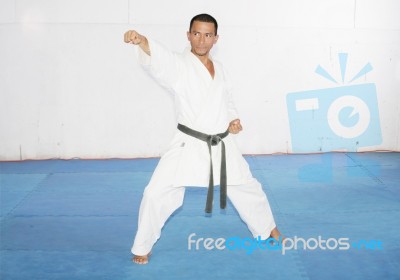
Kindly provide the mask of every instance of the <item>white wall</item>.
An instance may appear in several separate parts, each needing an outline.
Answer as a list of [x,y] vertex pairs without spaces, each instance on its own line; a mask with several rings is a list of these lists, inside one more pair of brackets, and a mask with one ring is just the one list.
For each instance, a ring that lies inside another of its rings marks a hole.
[[[236,138],[244,154],[260,154],[298,152],[292,148],[292,143],[286,98],[288,93],[344,86],[349,84],[337,85],[314,73],[316,66],[321,65],[334,77],[341,81],[338,53],[348,53],[347,81],[369,62],[374,69],[352,84],[375,83],[378,102],[382,143],[357,148],[358,151],[384,150],[400,150],[400,16],[400,0],[284,0],[280,1],[260,0],[204,0],[200,1],[174,0],[167,1],[111,0],[0,0],[0,160],[59,158],[125,158],[158,156],[163,152],[175,130],[175,116],[171,97],[148,77],[135,62],[132,45],[123,44],[123,33],[129,29],[135,29],[162,42],[173,50],[180,51],[187,45],[185,33],[192,15],[203,12],[213,14],[220,23],[220,39],[214,50],[214,57],[223,62],[233,78],[236,90],[235,97],[245,130]],[[327,151],[334,140],[326,136],[327,145],[321,150]]]

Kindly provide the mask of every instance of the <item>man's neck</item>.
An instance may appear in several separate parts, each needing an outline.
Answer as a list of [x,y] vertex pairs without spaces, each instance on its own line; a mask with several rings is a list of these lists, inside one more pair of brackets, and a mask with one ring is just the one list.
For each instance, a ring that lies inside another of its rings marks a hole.
[[192,52],[206,67],[210,62],[210,61],[208,53],[204,55],[199,55],[195,53],[192,50]]

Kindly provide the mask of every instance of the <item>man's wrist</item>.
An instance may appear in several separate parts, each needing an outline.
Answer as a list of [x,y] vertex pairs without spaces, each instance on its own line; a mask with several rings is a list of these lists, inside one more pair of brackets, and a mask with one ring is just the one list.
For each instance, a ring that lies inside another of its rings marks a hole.
[[139,44],[138,44],[146,54],[150,55],[150,49],[148,41],[146,37],[141,35],[140,36],[140,40],[141,40]]

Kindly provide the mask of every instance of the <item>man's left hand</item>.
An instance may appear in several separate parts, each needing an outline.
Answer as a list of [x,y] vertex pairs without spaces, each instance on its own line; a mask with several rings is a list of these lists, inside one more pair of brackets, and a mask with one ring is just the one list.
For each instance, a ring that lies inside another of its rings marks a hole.
[[242,129],[242,126],[240,122],[240,119],[236,119],[232,121],[231,121],[229,125],[229,128],[228,129],[230,133],[235,134],[239,133]]

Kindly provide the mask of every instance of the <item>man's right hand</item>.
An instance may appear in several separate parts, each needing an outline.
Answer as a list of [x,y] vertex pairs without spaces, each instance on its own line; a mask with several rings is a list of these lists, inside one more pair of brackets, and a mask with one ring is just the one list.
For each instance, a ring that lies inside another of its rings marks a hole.
[[134,30],[130,30],[126,32],[125,31],[124,38],[125,43],[133,44],[136,45],[140,46],[140,47],[146,54],[151,55],[148,41],[146,37],[138,33],[138,32]]
[[126,32],[125,31],[124,38],[125,43],[128,43],[138,45],[142,43],[144,36],[140,35],[139,33],[134,30],[130,30]]

